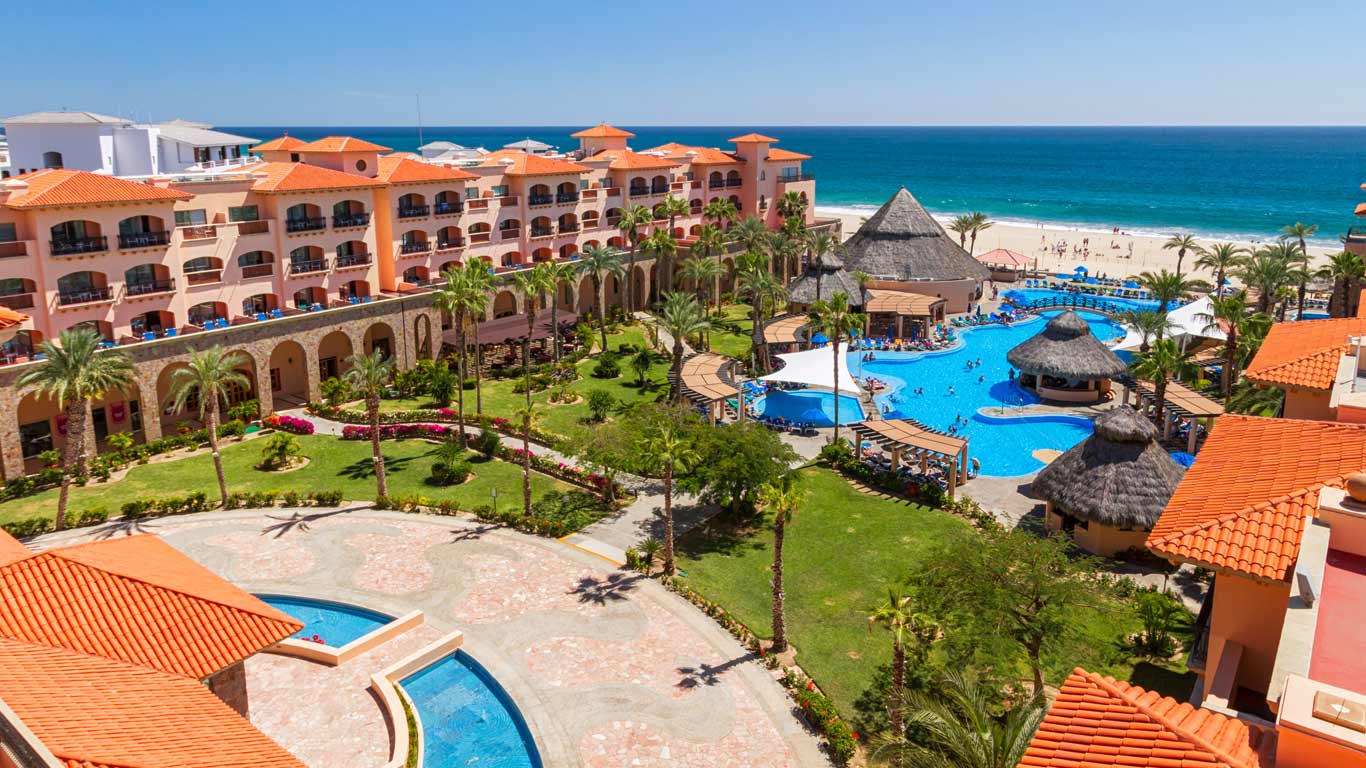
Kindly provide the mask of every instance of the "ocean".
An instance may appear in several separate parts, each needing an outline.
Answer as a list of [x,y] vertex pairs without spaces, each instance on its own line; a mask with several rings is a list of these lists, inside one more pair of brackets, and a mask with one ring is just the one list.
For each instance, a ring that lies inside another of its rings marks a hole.
[[[1184,232],[1222,239],[1256,241],[1274,237],[1282,226],[1298,221],[1320,225],[1316,244],[1332,246],[1353,222],[1353,209],[1366,198],[1366,127],[802,127],[790,126],[624,127],[638,134],[631,146],[644,148],[667,142],[726,147],[728,137],[753,130],[780,138],[779,146],[814,156],[803,168],[817,175],[817,206],[871,212],[903,184],[933,213],[946,215],[980,209],[1000,222],[1038,223],[1105,229],[1119,227],[1134,234]],[[533,138],[569,151],[578,145],[568,134],[582,127],[429,127],[423,129],[422,138],[495,149],[522,138]],[[417,127],[225,127],[221,129],[265,140],[285,132],[304,140],[337,134],[352,135],[406,152],[420,145]]]

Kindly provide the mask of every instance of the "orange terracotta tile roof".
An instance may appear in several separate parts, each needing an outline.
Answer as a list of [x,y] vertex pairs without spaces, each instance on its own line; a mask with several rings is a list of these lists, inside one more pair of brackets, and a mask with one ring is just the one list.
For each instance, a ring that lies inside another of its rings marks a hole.
[[21,324],[29,319],[28,315],[6,307],[0,306],[0,329],[7,329]]
[[680,153],[692,149],[697,149],[701,148],[676,142],[669,142],[639,151],[648,152],[664,152],[670,154]]
[[773,161],[798,161],[811,159],[811,156],[801,153],[778,148],[770,148],[767,159]]
[[252,188],[256,192],[292,192],[363,188],[384,186],[384,182],[370,178],[303,163],[271,162],[251,166],[251,172],[258,177]]
[[0,566],[28,557],[33,553],[21,542],[2,529],[0,529]]
[[197,681],[109,659],[7,639],[0,639],[0,696],[48,749],[70,768],[304,768],[304,764],[250,724]]
[[1241,721],[1078,668],[1068,677],[1032,740],[1019,768],[1102,768],[1109,766],[1165,768],[1257,768],[1262,764],[1258,753],[1264,749],[1269,755],[1271,739],[1263,730],[1250,727]]
[[480,177],[466,171],[424,162],[400,155],[385,155],[378,159],[377,179],[389,183],[407,183],[475,180]]
[[690,147],[678,152],[671,152],[668,156],[672,159],[697,165],[710,165],[741,164],[742,160],[718,149],[703,147]]
[[727,140],[732,143],[777,143],[778,139],[766,136],[756,133],[750,133]]
[[387,147],[348,136],[329,136],[295,147],[293,151],[304,152],[334,153],[341,152],[389,152],[391,148]]
[[0,636],[115,659],[194,679],[202,679],[302,629],[302,624],[227,582],[153,535],[141,535],[61,548],[35,554],[0,566]]
[[1316,513],[1320,487],[1342,487],[1345,476],[1366,468],[1366,425],[1287,419],[1273,419],[1229,414],[1218,418],[1194,465],[1187,471],[1145,543],[1159,555],[1270,581],[1288,581],[1298,557],[1306,519]]
[[282,151],[293,151],[305,145],[306,143],[296,138],[285,135],[275,139],[260,143],[250,148],[249,152]]
[[191,199],[192,195],[179,190],[72,169],[43,169],[12,178],[7,183],[23,182],[28,188],[4,200],[3,205],[16,209],[100,204],[108,203],[167,202]]
[[638,153],[630,150],[604,150],[587,159],[591,161],[610,161],[608,168],[612,170],[643,170],[666,169],[679,167],[679,163],[662,156]]
[[1332,390],[1341,358],[1348,348],[1348,336],[1366,334],[1366,318],[1340,318],[1274,324],[1253,360],[1244,371],[1248,379],[1260,384],[1324,391]]
[[609,125],[604,123],[597,126],[579,131],[570,135],[573,138],[635,138],[635,134]]
[[1354,212],[1356,216],[1366,216],[1366,203],[1359,203],[1356,207]]
[[516,150],[496,150],[483,157],[478,167],[495,167],[503,169],[503,174],[511,176],[566,175],[585,173],[591,170],[586,167],[566,160],[527,153]]

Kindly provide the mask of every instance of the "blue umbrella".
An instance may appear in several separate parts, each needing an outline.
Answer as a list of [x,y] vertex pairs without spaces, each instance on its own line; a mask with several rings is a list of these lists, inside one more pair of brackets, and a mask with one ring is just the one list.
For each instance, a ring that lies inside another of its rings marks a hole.
[[1074,273],[1082,273],[1084,274],[1090,271],[1084,266],[1079,265],[1074,268]]
[[798,418],[799,421],[811,423],[826,422],[830,422],[831,418],[820,409],[813,407],[802,412]]
[[1141,287],[1140,283],[1130,280],[1123,282],[1123,287],[1127,289],[1136,289]]
[[825,343],[829,341],[828,337],[821,333],[817,333],[810,338],[813,343]]
[[1092,277],[1087,277],[1084,282],[1087,284],[1091,284],[1093,285],[1099,283],[1099,279]]
[[1059,273],[1054,276],[1058,279],[1065,280],[1069,280],[1073,279],[1074,275],[1061,273]]
[[1185,452],[1172,452],[1171,455],[1174,460],[1183,467],[1188,467],[1192,466],[1196,459],[1195,455]]

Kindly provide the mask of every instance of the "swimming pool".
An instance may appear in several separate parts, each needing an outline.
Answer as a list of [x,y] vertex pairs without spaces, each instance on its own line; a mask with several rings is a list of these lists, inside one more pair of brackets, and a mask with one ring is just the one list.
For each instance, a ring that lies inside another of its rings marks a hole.
[[541,768],[542,764],[538,751],[520,712],[497,681],[474,659],[463,651],[457,651],[403,679],[400,684],[409,697],[421,721],[423,736],[423,765],[428,768]]
[[[1026,303],[1044,299],[1053,299],[1066,300],[1075,298],[1086,299],[1092,299],[1110,304],[1121,310],[1155,311],[1159,309],[1160,304],[1156,301],[1103,296],[1094,296],[1051,289],[1024,289],[1011,289],[1010,292],[1022,294]],[[1169,311],[1176,308],[1176,303],[1168,306]]]
[[[809,390],[782,391],[774,390],[755,401],[754,406],[760,415],[772,418],[780,417],[790,422],[807,423],[822,427],[834,426],[834,393]],[[865,417],[857,396],[841,394],[839,402],[840,425],[861,422]],[[815,411],[819,411],[822,416],[818,418]]]
[[390,623],[394,617],[351,605],[312,598],[265,594],[260,594],[258,598],[303,623],[304,628],[292,636],[300,639],[311,640],[316,635],[324,644],[336,648],[340,648]]

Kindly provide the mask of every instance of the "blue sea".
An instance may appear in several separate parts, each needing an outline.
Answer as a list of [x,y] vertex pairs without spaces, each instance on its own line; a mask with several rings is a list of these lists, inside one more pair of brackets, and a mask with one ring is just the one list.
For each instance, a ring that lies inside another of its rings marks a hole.
[[[1118,226],[1133,233],[1168,233],[1179,230],[1225,239],[1264,240],[1295,220],[1320,225],[1319,244],[1330,245],[1353,223],[1352,209],[1366,197],[1359,187],[1366,178],[1366,127],[798,127],[792,126],[624,127],[638,134],[632,146],[643,148],[671,141],[725,148],[728,137],[754,130],[779,138],[782,147],[814,156],[803,168],[817,175],[818,206],[871,211],[904,184],[932,212],[945,215],[980,209],[1001,222],[1042,223],[1108,229]],[[429,127],[422,129],[423,141],[442,139],[492,149],[523,138],[533,138],[569,151],[578,145],[568,135],[581,127]],[[226,127],[222,129],[265,140],[285,132],[305,140],[335,134],[349,134],[408,152],[421,144],[417,127]]]

